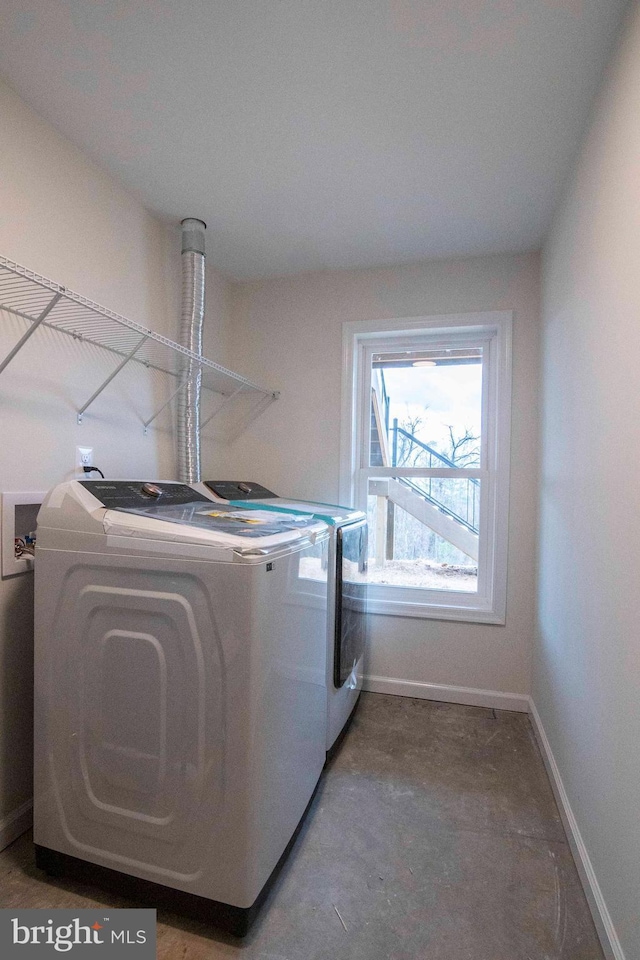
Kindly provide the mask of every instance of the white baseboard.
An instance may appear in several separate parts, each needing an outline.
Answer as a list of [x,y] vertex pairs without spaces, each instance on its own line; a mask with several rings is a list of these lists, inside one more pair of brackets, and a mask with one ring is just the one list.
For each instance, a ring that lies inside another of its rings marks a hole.
[[31,799],[4,818],[0,821],[0,851],[11,843],[32,826],[32,814],[33,802]]
[[552,787],[573,856],[603,949],[608,960],[625,960],[625,954],[618,938],[585,844],[582,837],[547,736],[534,702],[530,697],[530,714],[533,726]]
[[391,694],[401,696],[501,709],[520,712],[529,712],[529,699],[528,695],[513,694],[487,690],[428,683],[407,681],[399,679],[375,676],[364,676],[363,689],[370,692]]
[[[406,681],[394,678],[366,676],[362,688],[370,692],[510,710],[529,713],[576,865],[603,949],[608,960],[626,960],[624,951],[620,943],[575,816],[572,810],[551,746],[534,702],[530,696],[446,685]],[[30,800],[0,821],[0,851],[32,826],[32,801]]]
[[376,676],[365,676],[363,684],[364,691],[494,708],[529,713],[574,859],[604,952],[608,960],[626,960],[625,954],[616,932],[586,847],[582,837],[547,736],[534,702],[530,696],[462,687],[407,681],[399,679]]

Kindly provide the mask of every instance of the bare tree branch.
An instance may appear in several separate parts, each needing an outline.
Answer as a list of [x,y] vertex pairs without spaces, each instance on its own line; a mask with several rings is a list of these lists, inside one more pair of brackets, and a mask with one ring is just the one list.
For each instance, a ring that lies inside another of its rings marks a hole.
[[469,467],[480,463],[480,448],[479,443],[480,437],[474,434],[465,426],[464,433],[460,436],[455,436],[453,425],[448,425],[450,450],[447,455],[457,466]]

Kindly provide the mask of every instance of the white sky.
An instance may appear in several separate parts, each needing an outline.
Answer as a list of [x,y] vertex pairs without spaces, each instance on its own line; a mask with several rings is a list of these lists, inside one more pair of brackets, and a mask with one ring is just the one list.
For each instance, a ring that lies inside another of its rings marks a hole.
[[452,425],[456,435],[462,435],[467,428],[476,436],[480,436],[481,412],[481,388],[482,364],[463,364],[458,366],[414,367],[384,370],[385,383],[390,400],[390,424],[395,416],[400,424],[409,416],[421,416],[425,423],[417,430],[417,435],[424,443],[435,442],[440,446],[448,440],[447,425]]

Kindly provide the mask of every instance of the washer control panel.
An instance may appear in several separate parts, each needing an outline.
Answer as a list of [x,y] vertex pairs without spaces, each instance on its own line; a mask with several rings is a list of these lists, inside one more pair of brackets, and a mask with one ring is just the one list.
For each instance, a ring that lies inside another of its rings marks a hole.
[[276,498],[277,495],[267,489],[259,484],[251,481],[226,481],[206,480],[205,484],[214,494],[224,500],[232,501],[262,499]]
[[195,491],[187,484],[157,481],[123,481],[85,480],[79,482],[84,487],[106,507],[110,509],[127,508],[134,508],[152,503],[177,505],[199,501],[212,502],[203,495]]

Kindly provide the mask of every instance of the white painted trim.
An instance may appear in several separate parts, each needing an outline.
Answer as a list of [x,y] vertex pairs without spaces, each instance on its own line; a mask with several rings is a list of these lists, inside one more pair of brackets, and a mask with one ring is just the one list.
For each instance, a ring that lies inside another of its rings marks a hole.
[[465,594],[455,591],[438,591],[434,589],[430,593],[431,600],[428,606],[424,603],[416,603],[410,595],[413,588],[376,584],[377,599],[372,598],[371,586],[368,591],[367,608],[369,613],[381,616],[391,616],[425,618],[447,621],[478,623],[486,623],[502,625],[504,621],[502,617],[493,613],[488,604],[477,604],[476,594]]
[[530,698],[530,714],[534,730],[551,784],[572,853],[603,949],[608,960],[625,960],[625,954],[616,932],[584,841],[581,835],[577,820],[572,810],[552,748],[533,700]]
[[395,678],[375,676],[364,676],[363,689],[370,692],[433,700],[521,712],[529,712],[529,697],[523,694],[507,693],[496,691],[403,680]]
[[[450,605],[446,597],[427,589],[411,588],[412,602],[408,604],[399,587],[369,584],[369,600],[376,603],[376,612],[385,615],[458,620],[504,624],[506,618],[512,368],[512,310],[455,315],[352,321],[343,323],[340,466],[340,502],[365,508],[369,476],[390,475],[390,468],[373,468],[361,462],[356,453],[367,454],[369,444],[361,442],[370,430],[371,354],[385,339],[403,337],[405,346],[427,337],[444,343],[485,341],[487,377],[483,377],[483,473],[490,467],[481,489],[481,528],[479,542],[478,593],[455,597]],[[406,615],[397,605],[400,600],[407,609]]]
[[31,828],[33,819],[32,809],[33,807],[33,801],[29,800],[0,821],[0,851],[9,845],[23,833]]

